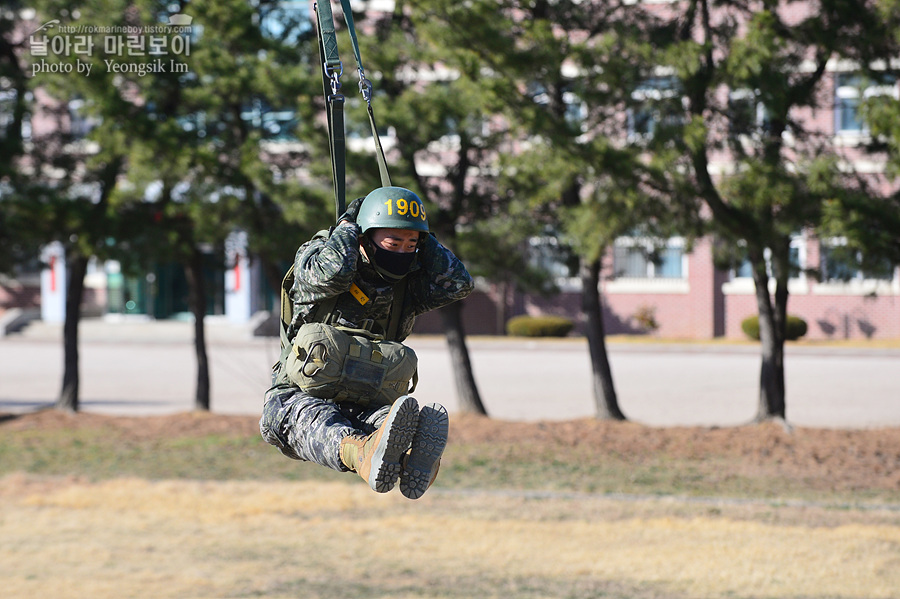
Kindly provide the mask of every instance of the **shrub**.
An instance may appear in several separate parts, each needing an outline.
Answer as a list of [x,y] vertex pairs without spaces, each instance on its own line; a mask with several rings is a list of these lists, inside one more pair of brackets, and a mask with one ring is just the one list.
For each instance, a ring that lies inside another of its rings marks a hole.
[[647,332],[654,332],[659,328],[659,324],[656,319],[656,308],[652,306],[642,305],[636,311],[632,317],[641,329]]
[[574,326],[573,320],[563,317],[549,315],[543,316],[531,316],[523,315],[514,317],[508,320],[506,324],[506,328],[507,334],[514,336],[537,337],[565,337],[572,329]]
[[[808,326],[805,320],[796,316],[788,315],[786,325],[786,340],[793,341],[802,337],[808,332]],[[746,335],[752,339],[759,340],[760,338],[758,316],[755,315],[747,318],[742,321],[741,326]]]

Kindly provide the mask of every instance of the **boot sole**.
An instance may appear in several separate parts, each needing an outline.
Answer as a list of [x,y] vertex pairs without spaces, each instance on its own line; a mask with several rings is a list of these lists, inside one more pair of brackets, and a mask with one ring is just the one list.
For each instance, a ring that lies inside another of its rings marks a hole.
[[409,499],[419,499],[429,487],[435,470],[446,446],[449,430],[449,418],[447,410],[439,404],[434,403],[423,407],[419,413],[417,430],[413,439],[409,458],[400,476],[400,489],[402,494]]
[[371,458],[371,468],[368,479],[368,483],[373,490],[380,493],[385,493],[389,491],[395,486],[402,471],[401,458],[411,444],[417,429],[419,414],[418,404],[414,398],[407,396],[394,403],[384,423],[384,432]]

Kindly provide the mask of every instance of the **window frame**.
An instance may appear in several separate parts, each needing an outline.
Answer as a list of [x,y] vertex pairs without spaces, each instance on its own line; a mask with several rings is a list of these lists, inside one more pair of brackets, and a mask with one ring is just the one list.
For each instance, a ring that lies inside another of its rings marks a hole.
[[[898,87],[898,77],[892,73],[884,72],[885,81],[867,81],[865,75],[857,71],[834,72],[834,90],[833,99],[834,121],[834,136],[840,138],[864,138],[870,134],[869,129],[859,113],[861,104],[867,99],[878,96],[889,96],[900,100],[900,87]],[[853,120],[852,127],[848,124],[847,120]],[[845,118],[848,111],[853,112],[849,117]]]
[[[673,74],[659,74],[644,79],[630,94],[633,105],[626,108],[626,138],[629,143],[646,143],[653,139],[661,123],[672,122],[677,119],[684,120],[684,115],[665,110],[675,98],[683,98],[680,82]],[[637,125],[639,121],[644,125],[639,132]]]

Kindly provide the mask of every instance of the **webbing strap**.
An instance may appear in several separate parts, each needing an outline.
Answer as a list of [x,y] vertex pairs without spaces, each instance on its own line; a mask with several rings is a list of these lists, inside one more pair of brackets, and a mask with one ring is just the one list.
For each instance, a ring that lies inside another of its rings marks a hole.
[[316,322],[329,324],[339,298],[341,294],[338,294],[317,304],[315,309],[311,314],[313,322]]
[[407,278],[403,277],[399,282],[394,285],[392,303],[388,325],[386,328],[386,339],[391,341],[396,340],[407,286]]
[[388,188],[391,184],[383,149],[378,133],[371,102],[373,85],[366,76],[362,62],[356,30],[349,0],[341,0],[341,4],[351,41],[352,46],[356,60],[359,77],[359,89],[367,103],[367,109],[373,137],[375,142],[377,163],[382,186]]
[[345,176],[346,144],[343,111],[344,96],[340,92],[341,85],[342,65],[339,57],[333,17],[330,0],[315,2],[318,44],[322,63],[323,89],[327,105],[327,119],[329,138],[329,148],[331,156],[336,215],[342,214],[346,208]]
[[294,267],[292,264],[284,276],[281,287],[280,302],[281,311],[280,320],[280,334],[282,351],[291,346],[290,340],[288,337],[288,328],[292,320],[293,308],[290,297],[290,289],[292,288],[294,280]]
[[392,185],[388,171],[384,153],[377,130],[373,110],[370,102],[368,108],[369,119],[376,148],[376,155],[382,187],[389,187]]
[[317,25],[321,35],[322,47],[320,47],[322,54],[323,64],[331,68],[337,68],[341,66],[333,17],[332,8],[329,0],[314,3],[315,5],[317,20]]
[[[323,83],[325,95],[329,105],[328,116],[329,142],[332,160],[336,208],[338,218],[344,211],[346,203],[345,194],[345,160],[346,147],[343,116],[343,95],[339,94],[342,65],[338,55],[338,50],[332,10],[330,0],[321,0],[315,4],[320,52],[323,63]],[[358,69],[360,91],[366,101],[369,120],[376,151],[376,158],[382,187],[392,186],[383,149],[378,132],[371,101],[373,87],[371,81],[366,77],[363,65],[352,11],[349,0],[341,0],[341,5]],[[329,84],[332,91],[329,95]]]
[[[391,341],[396,340],[400,322],[407,284],[407,280],[405,277],[394,284],[392,302],[389,315],[387,319],[377,321],[385,333],[385,339]],[[339,294],[319,303],[311,314],[313,322],[330,323],[339,298],[346,294]]]
[[366,80],[362,64],[357,36],[352,11],[349,0],[341,0],[341,4],[345,20],[347,26],[356,60],[357,65],[360,76],[360,87],[361,91]]

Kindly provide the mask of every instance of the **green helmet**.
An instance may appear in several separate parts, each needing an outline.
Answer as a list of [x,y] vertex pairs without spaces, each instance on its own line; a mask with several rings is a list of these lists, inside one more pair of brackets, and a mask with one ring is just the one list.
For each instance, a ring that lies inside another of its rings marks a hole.
[[360,207],[356,220],[363,233],[375,228],[393,228],[419,231],[425,233],[429,231],[425,207],[420,198],[410,190],[399,187],[384,187],[373,190],[365,197]]

